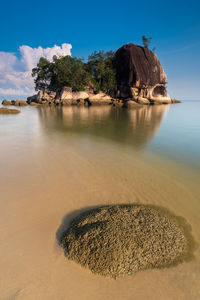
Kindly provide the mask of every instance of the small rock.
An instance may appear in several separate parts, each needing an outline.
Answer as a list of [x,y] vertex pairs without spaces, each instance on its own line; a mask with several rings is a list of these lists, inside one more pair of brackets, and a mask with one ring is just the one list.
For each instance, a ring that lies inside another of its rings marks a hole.
[[12,105],[10,100],[6,100],[6,99],[2,101],[2,104],[6,106]]
[[148,105],[150,104],[150,101],[147,99],[142,97],[138,97],[138,102],[139,104]]
[[16,100],[14,105],[17,106],[27,106],[28,105],[26,101],[24,100]]

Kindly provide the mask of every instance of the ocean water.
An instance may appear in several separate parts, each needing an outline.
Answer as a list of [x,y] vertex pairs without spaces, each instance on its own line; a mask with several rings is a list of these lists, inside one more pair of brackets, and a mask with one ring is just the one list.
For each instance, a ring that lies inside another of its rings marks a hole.
[[[200,232],[200,101],[187,100],[179,104],[168,105],[146,106],[130,110],[114,108],[109,106],[83,107],[20,107],[21,113],[17,115],[0,115],[0,261],[1,267],[0,276],[1,286],[0,299],[134,299],[185,299],[200,299],[200,252],[199,248]],[[143,271],[116,281],[98,276],[66,259],[56,240],[56,232],[66,225],[64,220],[81,210],[92,206],[113,203],[132,203],[135,202],[160,205],[185,218],[191,227],[197,246],[193,260],[168,269]]]

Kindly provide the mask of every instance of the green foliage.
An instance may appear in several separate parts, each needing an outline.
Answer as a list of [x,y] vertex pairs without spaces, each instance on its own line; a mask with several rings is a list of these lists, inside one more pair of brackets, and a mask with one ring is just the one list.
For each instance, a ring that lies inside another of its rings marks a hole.
[[116,54],[112,51],[106,52],[102,51],[96,52],[96,50],[93,54],[88,57],[88,61],[89,62],[85,63],[80,59],[69,56],[59,57],[53,56],[53,62],[51,62],[46,59],[41,57],[37,65],[37,67],[32,70],[32,75],[35,79],[34,78],[35,85],[35,89],[38,90],[45,88],[56,91],[60,91],[64,86],[72,87],[72,91],[78,91],[85,90],[85,87],[93,85],[96,91],[102,91],[109,94],[113,93],[116,87],[116,74],[114,66],[114,56]]
[[101,51],[97,52],[96,50],[95,52],[91,54],[88,58],[88,62],[85,67],[87,71],[91,76],[93,80],[93,82],[97,91],[102,91],[106,93],[111,94],[113,93],[116,87],[116,73],[114,65],[114,57],[115,53],[112,51],[107,52]]
[[151,43],[152,37],[146,37],[144,34],[142,37],[143,46],[146,48],[148,48],[150,43]]
[[35,89],[37,90],[41,90],[42,88],[46,88],[48,87],[51,80],[52,74],[52,65],[48,60],[43,57],[41,57],[36,67],[32,69],[32,77],[36,77],[34,81],[35,83]]
[[53,61],[54,68],[53,69],[54,71],[51,79],[50,88],[59,91],[65,86],[67,86],[72,87],[73,91],[80,91],[85,89],[85,88],[89,83],[90,77],[88,73],[84,70],[84,64],[81,59],[73,58],[70,56],[67,56],[59,58],[55,57]]
[[[146,48],[149,48],[150,42],[151,44],[152,37],[146,37],[144,34],[142,37],[143,46]],[[155,52],[156,48],[154,46],[151,50],[151,51]]]
[[66,56],[58,58],[55,55],[53,58],[53,62],[49,62],[46,58],[41,57],[37,66],[37,67],[32,70],[32,75],[35,79],[36,90],[39,90],[43,88],[47,88],[55,91],[59,91],[65,86],[72,87],[73,91],[80,91],[85,89],[85,86],[89,84],[90,76],[84,69],[84,64],[81,59],[73,58],[70,56]]

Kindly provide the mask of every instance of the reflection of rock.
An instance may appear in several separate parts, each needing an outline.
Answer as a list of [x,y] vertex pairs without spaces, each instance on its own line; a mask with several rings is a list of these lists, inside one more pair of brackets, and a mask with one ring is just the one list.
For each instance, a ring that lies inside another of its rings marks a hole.
[[172,103],[172,102],[167,92],[165,85],[167,82],[167,78],[165,73],[156,55],[151,51],[147,48],[139,46],[132,44],[128,44],[123,46],[117,51],[115,56],[117,75],[117,82],[119,93],[119,97],[125,98],[131,98],[136,101],[142,104],[146,104],[151,103]]
[[160,268],[172,266],[191,258],[194,250],[194,242],[190,232],[190,226],[181,218],[173,215],[165,209],[156,206],[133,204],[111,205],[99,207],[87,211],[76,217],[71,223],[69,227],[63,234],[61,238],[61,244],[64,249],[66,257],[88,268],[94,273],[115,278],[134,274],[136,271],[155,268]]
[[75,106],[63,107],[40,107],[39,111],[43,124],[49,133],[56,131],[65,132],[72,132],[76,134],[83,135],[85,134],[109,139],[119,142],[121,142],[133,145],[136,149],[140,149],[142,147],[152,139],[159,128],[164,114],[167,110],[169,106],[143,106],[136,105],[135,108],[130,109],[130,110],[114,108],[110,106],[103,106],[79,107]]

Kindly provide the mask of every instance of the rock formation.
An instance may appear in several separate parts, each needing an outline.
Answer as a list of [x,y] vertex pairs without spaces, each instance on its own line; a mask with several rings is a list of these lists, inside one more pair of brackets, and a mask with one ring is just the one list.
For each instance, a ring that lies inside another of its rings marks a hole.
[[110,205],[97,208],[87,211],[83,213],[72,221],[70,226],[61,238],[61,244],[65,251],[67,258],[75,261],[88,268],[94,273],[115,278],[133,274],[137,271],[152,268],[160,268],[172,266],[191,258],[194,245],[189,226],[185,223],[184,219],[173,215],[165,209],[149,205],[129,204],[125,205]]
[[147,48],[139,46],[132,44],[127,44],[118,49],[115,56],[115,60],[117,77],[117,81],[118,97],[125,99],[129,99],[141,104],[160,103],[172,103],[171,99],[168,94],[165,86],[167,82],[167,78],[165,73],[156,55],[152,51]]
[[70,105],[81,105],[110,104],[114,106],[133,107],[136,105],[161,104],[176,103],[180,102],[175,99],[171,99],[168,94],[166,87],[167,79],[166,75],[156,55],[150,50],[144,47],[131,44],[127,44],[118,49],[115,55],[115,61],[117,85],[117,92],[114,99],[102,92],[96,93],[96,89],[92,86],[85,87],[85,91],[73,92],[71,87],[65,87],[59,92],[52,91],[45,89],[39,91],[36,95],[27,98],[27,103],[29,104],[33,102],[41,104]]
[[6,106],[12,105],[17,106],[27,106],[27,101],[23,100],[6,100],[6,99],[2,101],[2,104]]
[[112,98],[104,93],[102,92],[95,94],[88,91],[73,92],[71,87],[63,87],[63,88],[60,93],[53,92],[46,89],[39,91],[38,94],[32,96],[27,98],[27,103],[29,104],[34,102],[40,104],[46,104],[65,105],[63,106],[72,105],[89,105],[102,104],[106,105],[108,104],[112,104]]

